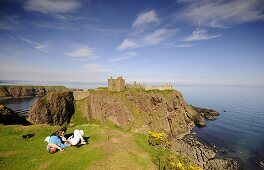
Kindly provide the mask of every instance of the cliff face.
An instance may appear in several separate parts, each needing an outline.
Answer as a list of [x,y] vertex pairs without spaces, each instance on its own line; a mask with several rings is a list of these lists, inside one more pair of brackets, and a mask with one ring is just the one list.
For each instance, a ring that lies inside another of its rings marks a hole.
[[66,90],[66,88],[61,86],[52,86],[48,87],[42,86],[0,86],[0,98],[15,98],[28,97],[43,96],[50,92],[52,92]]
[[15,113],[14,111],[7,107],[1,104],[0,105],[0,124],[10,125],[15,124],[29,125],[30,124],[23,115]]
[[31,107],[29,114],[28,120],[33,124],[46,124],[57,125],[61,125],[66,122],[69,123],[72,116],[74,112],[74,101],[72,92],[52,92],[50,93],[44,97],[36,100],[34,104]]
[[149,91],[147,92],[143,90],[127,90],[123,92],[110,92],[106,90],[100,90],[96,91],[91,91],[89,95],[85,100],[86,105],[82,111],[86,116],[89,121],[94,119],[99,120],[102,122],[110,121],[118,125],[136,132],[145,132],[150,129],[157,132],[161,131],[171,135],[179,134],[184,133],[188,131],[193,127],[194,123],[204,125],[205,122],[202,116],[192,109],[184,100],[180,92],[176,91]]

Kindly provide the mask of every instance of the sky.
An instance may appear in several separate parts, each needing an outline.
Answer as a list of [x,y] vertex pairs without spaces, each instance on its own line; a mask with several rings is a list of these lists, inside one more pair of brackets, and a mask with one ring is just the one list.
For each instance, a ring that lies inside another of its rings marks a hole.
[[0,80],[47,81],[96,82],[106,82],[109,77],[123,76],[127,82],[188,84],[188,85],[264,85],[264,0],[258,0],[132,0],[4,0],[0,0]]

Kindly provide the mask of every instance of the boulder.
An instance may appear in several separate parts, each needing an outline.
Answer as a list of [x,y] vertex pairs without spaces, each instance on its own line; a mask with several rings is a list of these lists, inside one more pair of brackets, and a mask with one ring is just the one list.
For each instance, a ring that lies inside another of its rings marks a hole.
[[74,100],[72,92],[53,92],[49,93],[44,97],[36,100],[31,107],[29,114],[28,120],[33,124],[44,124],[57,125],[61,125],[65,123],[69,123],[71,118],[74,113]]

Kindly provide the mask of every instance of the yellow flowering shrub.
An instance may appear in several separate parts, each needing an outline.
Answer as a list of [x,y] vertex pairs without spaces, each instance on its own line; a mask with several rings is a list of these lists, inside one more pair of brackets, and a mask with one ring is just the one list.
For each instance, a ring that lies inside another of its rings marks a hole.
[[159,167],[159,169],[181,170],[203,170],[202,168],[190,165],[191,163],[188,159],[174,152],[171,148],[171,144],[167,137],[165,133],[162,132],[160,133],[149,131],[148,132],[148,143],[153,146],[153,150],[155,151],[155,156],[154,161]]
[[160,132],[162,133],[151,132],[153,131],[148,131],[149,136],[148,139],[149,144],[153,146],[163,144],[161,143],[167,142],[167,138],[165,134],[166,133]]

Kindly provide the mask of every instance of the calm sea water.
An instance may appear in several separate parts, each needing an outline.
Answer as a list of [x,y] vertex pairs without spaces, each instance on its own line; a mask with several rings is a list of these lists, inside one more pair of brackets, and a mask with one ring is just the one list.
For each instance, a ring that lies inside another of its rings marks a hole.
[[188,103],[201,107],[212,108],[218,111],[221,115],[214,121],[207,121],[207,126],[203,128],[193,128],[197,135],[197,136],[211,143],[215,143],[219,147],[225,151],[228,155],[240,159],[242,162],[243,169],[249,170],[260,169],[255,162],[257,160],[264,160],[264,87],[232,87],[194,86],[177,86],[175,88],[182,92],[183,95]]
[[[245,87],[201,86],[174,86],[175,89],[181,91],[186,101],[190,104],[202,107],[216,109],[221,115],[214,121],[207,121],[207,126],[203,128],[193,128],[199,138],[206,140],[207,142],[216,144],[221,149],[225,151],[228,155],[239,159],[242,163],[243,169],[250,170],[260,169],[255,162],[257,160],[264,160],[264,87]],[[31,105],[35,100],[37,98],[28,98],[24,99],[15,99],[4,101],[8,106],[15,110],[22,109],[29,109]],[[106,84],[97,85],[95,84],[78,84],[75,83],[71,84],[62,84],[69,88],[84,88],[82,89],[95,88],[101,86],[106,86]]]
[[9,99],[4,99],[6,100],[0,99],[0,103],[2,103],[6,105],[8,107],[15,111],[20,110],[26,110],[30,109],[31,106],[38,97],[35,97],[31,98],[25,98]]

